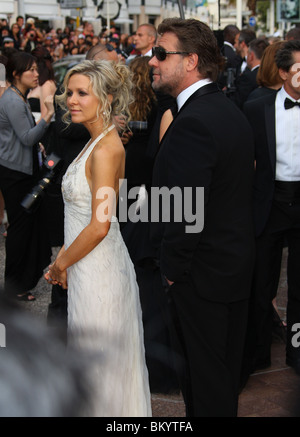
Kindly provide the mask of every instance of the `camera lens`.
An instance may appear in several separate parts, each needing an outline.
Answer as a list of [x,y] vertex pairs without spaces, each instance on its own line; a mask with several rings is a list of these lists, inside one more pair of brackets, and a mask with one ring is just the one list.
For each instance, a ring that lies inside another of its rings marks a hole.
[[60,170],[63,162],[59,157],[52,153],[48,158],[44,165],[46,171],[43,176],[39,181],[36,186],[34,186],[30,193],[25,196],[21,203],[22,207],[28,212],[30,213],[34,212],[39,205],[41,200],[44,196],[45,192],[48,187],[54,180],[56,176]]

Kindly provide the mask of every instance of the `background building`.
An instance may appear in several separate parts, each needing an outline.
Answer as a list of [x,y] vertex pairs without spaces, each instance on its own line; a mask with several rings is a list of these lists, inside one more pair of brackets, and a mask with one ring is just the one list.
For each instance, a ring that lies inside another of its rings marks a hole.
[[[139,24],[149,22],[157,26],[165,17],[180,16],[180,10],[177,0],[0,0],[0,18],[8,18],[10,23],[14,22],[17,15],[22,15],[26,18],[33,17],[45,24],[55,28],[64,27],[67,20],[71,19],[76,20],[77,24],[83,20],[92,22],[96,34],[105,26],[110,26],[112,20],[121,32],[130,33],[136,30]],[[260,23],[256,15],[256,0],[181,0],[182,8],[186,19],[192,17],[205,22],[214,30],[222,29],[228,24],[235,24],[240,28],[249,25],[259,31],[260,26],[271,35],[279,28],[280,32],[287,30],[294,24],[291,20],[280,20],[275,15],[275,3],[279,4],[287,0],[265,0],[269,5],[266,23]]]

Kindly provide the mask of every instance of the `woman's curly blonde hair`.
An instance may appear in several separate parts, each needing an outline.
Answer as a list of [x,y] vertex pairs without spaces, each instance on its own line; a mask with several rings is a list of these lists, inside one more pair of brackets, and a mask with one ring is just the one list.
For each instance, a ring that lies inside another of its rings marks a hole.
[[[63,93],[56,97],[56,101],[65,112],[62,119],[68,126],[71,122],[71,116],[67,106],[67,96],[68,84],[71,77],[76,74],[84,75],[89,78],[95,96],[99,99],[99,103],[97,111],[97,117],[101,116],[103,120],[103,128],[104,130],[111,124],[113,115],[124,115],[128,123],[130,119],[129,106],[133,100],[132,95],[132,88],[131,73],[126,65],[104,60],[99,61],[91,60],[85,60],[72,68],[65,76],[63,84]],[[108,97],[110,95],[114,98],[110,104]]]

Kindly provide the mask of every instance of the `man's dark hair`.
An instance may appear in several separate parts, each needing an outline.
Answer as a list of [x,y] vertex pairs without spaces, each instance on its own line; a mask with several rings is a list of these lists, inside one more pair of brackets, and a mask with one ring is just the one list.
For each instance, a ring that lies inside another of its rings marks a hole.
[[293,52],[300,52],[300,40],[292,40],[287,42],[286,42],[282,48],[278,50],[278,51],[275,56],[275,61],[278,69],[281,69],[285,71],[289,71],[290,68],[295,62],[293,58]]
[[234,25],[227,25],[224,29],[223,31],[224,41],[226,41],[232,44],[233,45],[235,41],[235,36],[240,33],[240,31],[238,27]]
[[300,27],[296,27],[291,29],[287,32],[286,37],[285,39],[288,41],[293,40],[300,40]]
[[254,53],[256,58],[260,60],[261,59],[266,48],[268,47],[269,43],[264,39],[257,38],[259,39],[257,39],[252,40],[249,44],[249,50]]
[[253,30],[249,29],[245,29],[241,30],[241,31],[238,39],[240,43],[243,42],[249,47],[250,42],[255,39],[256,39],[256,34]]
[[195,19],[170,18],[164,20],[158,27],[158,34],[161,35],[167,32],[174,33],[178,39],[178,51],[181,51],[189,53],[194,53],[198,55],[198,70],[204,78],[209,78],[214,81],[217,80],[219,71],[224,62],[219,49],[217,41],[212,30],[204,23]]

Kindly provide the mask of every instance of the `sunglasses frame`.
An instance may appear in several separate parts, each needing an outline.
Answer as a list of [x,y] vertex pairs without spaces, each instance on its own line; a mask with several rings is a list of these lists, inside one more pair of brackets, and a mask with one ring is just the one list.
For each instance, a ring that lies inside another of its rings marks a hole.
[[[173,54],[188,55],[189,53],[190,52],[176,51],[167,51],[162,47],[158,46],[154,46],[153,48],[152,46],[152,57],[156,57],[158,61],[162,62],[162,61],[166,60],[168,54]],[[156,54],[159,53],[158,55]]]

